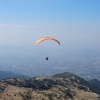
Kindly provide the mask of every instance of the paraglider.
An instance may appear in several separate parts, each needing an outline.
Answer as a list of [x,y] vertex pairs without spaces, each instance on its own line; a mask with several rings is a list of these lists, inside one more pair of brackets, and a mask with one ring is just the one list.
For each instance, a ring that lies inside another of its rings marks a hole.
[[[46,40],[52,40],[56,42],[60,45],[60,43],[57,39],[50,37],[42,37],[44,38],[40,38],[40,39],[36,41],[35,46],[36,46],[40,43]],[[46,59],[47,61],[49,57],[46,57]]]

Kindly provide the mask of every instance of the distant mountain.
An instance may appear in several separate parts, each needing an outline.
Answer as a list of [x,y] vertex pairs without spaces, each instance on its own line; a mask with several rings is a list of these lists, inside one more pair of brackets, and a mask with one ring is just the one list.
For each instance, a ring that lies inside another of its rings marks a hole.
[[27,77],[27,76],[19,74],[6,71],[0,71],[0,81],[1,79],[12,78],[18,78]]
[[90,83],[94,86],[100,89],[100,81],[96,80],[98,79],[92,79],[94,80],[89,80],[89,84]]
[[[0,100],[5,100],[3,99],[12,100],[100,100],[98,93],[99,95],[100,93],[100,91],[97,92],[97,87],[95,90],[94,86],[91,90],[92,85],[88,84],[90,83],[81,78],[73,74],[69,73],[65,72],[67,73],[63,73],[57,74],[52,77],[47,76],[45,77],[24,78],[17,78],[5,79],[0,81]],[[93,90],[94,88],[94,92]],[[89,85],[91,86],[88,86]]]

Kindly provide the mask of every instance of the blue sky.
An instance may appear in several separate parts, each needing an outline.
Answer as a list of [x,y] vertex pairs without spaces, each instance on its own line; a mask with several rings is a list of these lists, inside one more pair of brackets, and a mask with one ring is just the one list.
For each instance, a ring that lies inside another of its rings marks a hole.
[[47,36],[51,36],[57,38],[61,43],[63,49],[65,45],[69,48],[77,48],[75,49],[82,48],[100,48],[99,44],[100,42],[100,38],[99,40],[100,34],[100,0],[0,0],[0,45],[16,45],[32,47],[36,40],[40,38],[41,37]]
[[64,23],[65,23],[73,21],[83,22],[84,21],[97,21],[98,23],[98,19],[100,22],[100,0],[15,0],[0,0],[0,14],[1,24],[41,24],[46,24],[50,23],[52,24],[59,23],[57,24]]

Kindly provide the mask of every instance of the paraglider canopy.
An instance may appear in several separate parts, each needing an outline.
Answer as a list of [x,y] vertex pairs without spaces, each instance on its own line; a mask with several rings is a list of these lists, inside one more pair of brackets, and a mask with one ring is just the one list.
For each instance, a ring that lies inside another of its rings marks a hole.
[[47,40],[52,40],[56,41],[60,46],[60,42],[56,39],[51,37],[42,37],[44,38],[40,38],[40,39],[36,41],[35,46],[36,46],[41,42]]

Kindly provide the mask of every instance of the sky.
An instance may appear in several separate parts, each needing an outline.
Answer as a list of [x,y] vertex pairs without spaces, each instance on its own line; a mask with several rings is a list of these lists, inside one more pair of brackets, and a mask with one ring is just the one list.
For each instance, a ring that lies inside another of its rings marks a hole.
[[[36,41],[42,37],[46,37],[48,36],[53,37],[59,40],[61,44],[60,47],[61,48],[80,49],[100,49],[100,4],[100,0],[0,0],[0,45],[7,45],[22,46],[34,48],[34,45]],[[43,43],[39,44],[40,47],[44,47],[59,48],[59,46],[53,41],[46,41]]]

